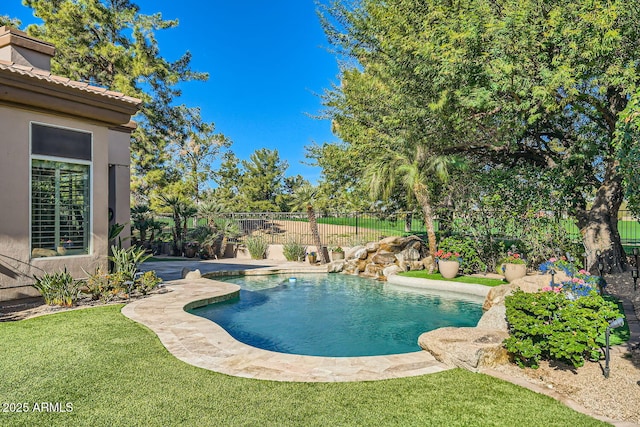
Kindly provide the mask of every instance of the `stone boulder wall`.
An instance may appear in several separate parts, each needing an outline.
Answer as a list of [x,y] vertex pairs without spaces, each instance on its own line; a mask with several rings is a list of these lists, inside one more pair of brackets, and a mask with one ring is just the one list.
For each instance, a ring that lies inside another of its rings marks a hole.
[[359,274],[384,280],[390,275],[402,271],[424,269],[426,265],[432,272],[435,267],[435,263],[432,257],[428,256],[428,248],[424,242],[416,236],[399,237],[395,236],[383,239],[378,242],[370,242],[365,245],[353,247],[345,253],[345,261],[339,265],[332,263],[328,266],[328,271],[332,272],[341,271],[348,274]]
[[444,327],[424,333],[419,338],[418,343],[420,347],[433,355],[438,361],[452,367],[458,367],[477,372],[483,368],[493,367],[509,362],[509,355],[501,343],[510,335],[505,331],[493,329]]
[[[545,274],[537,274],[535,275],[529,275],[513,281],[511,283],[491,288],[484,302],[483,307],[485,311],[496,305],[504,305],[504,300],[506,296],[512,294],[516,289],[520,289],[526,292],[531,293],[536,292],[546,286],[549,286],[551,279],[551,275]],[[558,283],[570,278],[563,272],[558,272],[555,276],[555,282]]]

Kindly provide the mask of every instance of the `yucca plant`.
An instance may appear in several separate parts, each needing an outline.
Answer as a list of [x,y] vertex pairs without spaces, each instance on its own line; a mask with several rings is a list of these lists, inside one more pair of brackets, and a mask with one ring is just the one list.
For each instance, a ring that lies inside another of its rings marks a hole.
[[43,297],[46,304],[51,305],[57,305],[67,307],[73,306],[78,300],[80,293],[80,282],[75,280],[66,269],[53,273],[46,273],[40,277],[34,275],[35,282],[33,286],[40,292]]
[[146,249],[133,246],[129,248],[120,248],[116,246],[111,246],[112,254],[109,258],[113,263],[112,273],[122,273],[126,281],[133,281],[139,265],[151,257],[151,255],[146,253]]
[[268,243],[266,239],[260,236],[250,236],[246,238],[245,243],[252,259],[264,259],[266,256],[268,248]]

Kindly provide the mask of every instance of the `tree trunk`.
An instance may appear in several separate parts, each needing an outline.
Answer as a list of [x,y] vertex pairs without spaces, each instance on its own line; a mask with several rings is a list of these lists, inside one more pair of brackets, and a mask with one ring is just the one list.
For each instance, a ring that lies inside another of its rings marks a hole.
[[325,264],[329,262],[329,257],[327,249],[322,246],[321,240],[320,236],[316,217],[315,212],[312,205],[307,205],[307,211],[309,223],[314,243],[317,248],[321,264]]
[[416,198],[422,209],[427,233],[429,252],[431,256],[435,256],[436,248],[437,244],[434,225],[433,213],[427,186],[417,182],[414,186],[414,193]]
[[[626,255],[622,246],[618,228],[618,212],[624,196],[622,178],[617,172],[618,161],[611,161],[607,164],[604,180],[597,192],[591,209],[585,215],[580,217],[578,224],[580,228],[587,257],[587,269],[592,272],[597,273],[597,267],[599,262],[603,264],[604,272],[623,272],[627,267]],[[601,254],[598,260],[598,250]]]

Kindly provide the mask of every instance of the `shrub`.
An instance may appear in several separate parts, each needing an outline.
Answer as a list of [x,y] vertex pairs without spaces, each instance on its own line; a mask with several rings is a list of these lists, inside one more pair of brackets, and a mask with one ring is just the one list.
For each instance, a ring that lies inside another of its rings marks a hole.
[[265,259],[268,247],[268,243],[266,239],[262,237],[258,236],[250,236],[246,238],[245,243],[252,259]]
[[46,304],[51,305],[58,305],[68,307],[72,306],[76,303],[80,293],[80,283],[74,279],[65,267],[64,271],[53,273],[47,273],[40,277],[34,276],[35,282],[33,286],[41,293]]
[[478,272],[484,272],[486,269],[486,265],[480,258],[476,249],[476,245],[475,241],[467,237],[450,236],[441,240],[438,245],[439,250],[441,250],[445,253],[459,253],[462,260],[460,268],[462,272],[466,274]]
[[117,279],[112,276],[122,277],[122,275],[110,275],[103,272],[101,268],[97,268],[94,274],[88,274],[85,283],[90,295],[91,295],[93,300],[99,300],[104,303],[107,303],[124,291],[122,287],[124,280]]
[[585,296],[568,295],[562,286],[537,293],[528,293],[518,290],[505,299],[506,313],[510,336],[504,342],[506,348],[512,355],[516,363],[522,367],[526,366],[537,368],[540,360],[555,360],[567,363],[575,367],[583,366],[585,358],[597,360],[600,356],[597,338],[604,333],[609,321],[621,316],[615,304],[605,301],[592,287]]
[[155,271],[148,271],[140,275],[136,278],[134,284],[134,290],[144,295],[145,295],[162,283],[162,279],[157,276]]
[[112,254],[109,258],[114,264],[112,271],[115,273],[121,273],[124,275],[125,281],[133,281],[139,265],[140,264],[150,258],[152,255],[146,253],[145,249],[133,246],[129,248],[120,248],[116,246],[111,246]]
[[303,245],[298,241],[291,239],[286,242],[283,246],[283,253],[285,257],[288,261],[297,261],[304,260],[306,254],[307,246]]

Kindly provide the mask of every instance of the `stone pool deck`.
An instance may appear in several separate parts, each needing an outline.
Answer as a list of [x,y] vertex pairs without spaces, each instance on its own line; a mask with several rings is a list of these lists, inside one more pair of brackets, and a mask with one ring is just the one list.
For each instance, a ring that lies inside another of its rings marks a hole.
[[[212,321],[187,313],[184,307],[192,307],[234,296],[240,288],[233,284],[203,278],[192,280],[179,279],[170,281],[165,285],[168,292],[132,302],[121,310],[125,316],[146,326],[156,333],[163,344],[175,357],[189,364],[217,372],[234,376],[266,380],[309,382],[333,382],[378,380],[421,375],[450,369],[425,351],[397,355],[337,358],[294,355],[268,351],[249,346],[236,340],[221,327]],[[245,270],[246,264],[233,263],[235,268],[227,269],[223,266],[200,265],[196,267],[208,273],[224,271],[243,271],[249,274],[261,274],[266,270],[284,273],[325,272],[327,268],[305,267],[298,263],[271,265],[267,263],[255,264]],[[171,262],[174,270],[181,271],[184,265]],[[169,270],[169,262],[158,262],[163,269]],[[155,265],[146,265],[146,269],[153,269]]]

